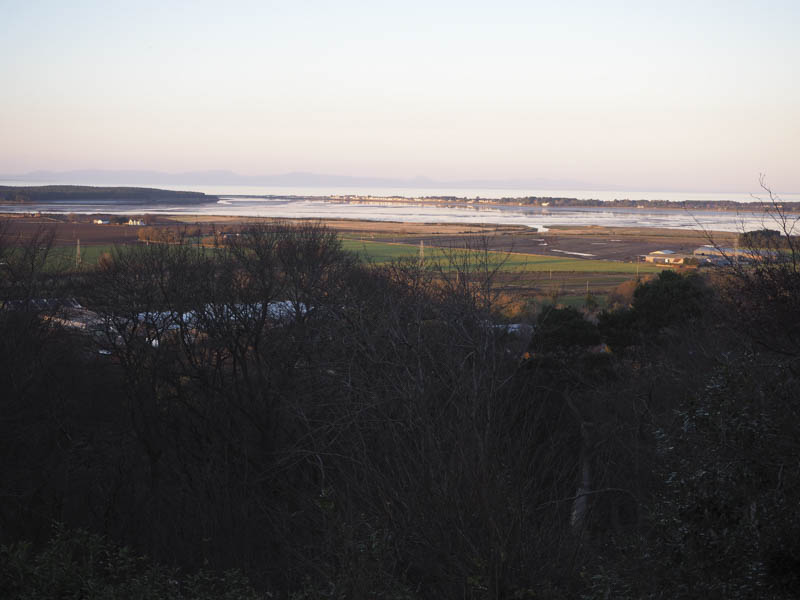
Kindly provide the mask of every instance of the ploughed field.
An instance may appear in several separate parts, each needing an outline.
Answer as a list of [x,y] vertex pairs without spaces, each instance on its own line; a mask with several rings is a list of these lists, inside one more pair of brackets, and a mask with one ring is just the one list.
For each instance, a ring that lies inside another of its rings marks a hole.
[[0,216],[0,221],[5,221],[7,227],[6,234],[13,239],[19,239],[21,244],[33,237],[42,227],[55,229],[55,237],[52,243],[56,246],[75,246],[79,239],[82,246],[122,244],[137,242],[138,228],[126,225],[98,225],[91,223],[90,218],[85,218],[81,221],[69,221],[62,216],[56,217],[15,217]]

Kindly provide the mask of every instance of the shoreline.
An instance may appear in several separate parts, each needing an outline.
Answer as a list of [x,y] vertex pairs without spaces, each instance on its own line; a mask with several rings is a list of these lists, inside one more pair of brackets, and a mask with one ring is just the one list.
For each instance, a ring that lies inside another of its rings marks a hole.
[[[460,228],[522,226],[541,233],[554,228],[595,225],[623,228],[666,228],[684,230],[736,232],[778,227],[781,218],[795,219],[800,208],[800,202],[768,204],[762,201],[740,202],[719,200],[681,201],[651,200],[582,200],[575,198],[551,196],[512,198],[472,199],[454,196],[430,196],[411,198],[400,196],[350,195],[215,195],[144,188],[103,188],[87,186],[48,186],[32,188],[0,188],[0,211],[25,215],[59,215],[75,221],[90,214],[116,222],[121,216],[136,217],[143,215],[178,218],[192,222],[234,221],[261,218],[326,220],[329,224],[343,218],[348,222],[373,222],[371,229],[381,229],[376,223],[457,224]],[[25,190],[26,202],[7,203],[21,189]]]
[[800,202],[786,201],[779,201],[774,205],[768,200],[756,200],[744,202],[725,200],[676,200],[620,199],[608,200],[550,196],[533,196],[511,197],[498,199],[449,196],[429,196],[421,197],[358,195],[255,195],[221,194],[219,199],[252,199],[275,200],[281,199],[323,201],[336,204],[373,205],[377,203],[388,203],[418,206],[429,206],[461,208],[476,208],[482,206],[496,206],[549,209],[570,208],[631,209],[655,211],[698,210],[713,212],[737,212],[768,213],[777,209],[789,214],[800,214]]

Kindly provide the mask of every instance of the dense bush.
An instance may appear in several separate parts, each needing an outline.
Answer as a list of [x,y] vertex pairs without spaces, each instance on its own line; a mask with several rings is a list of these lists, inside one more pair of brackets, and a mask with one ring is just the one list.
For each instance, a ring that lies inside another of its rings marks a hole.
[[693,272],[686,276],[669,270],[660,273],[658,277],[638,287],[634,293],[632,308],[638,325],[648,333],[656,333],[661,329],[669,325],[686,323],[700,316],[707,310],[710,299],[710,295],[702,277]]
[[22,600],[42,600],[56,598],[79,598],[88,600],[114,598],[123,600],[143,598],[209,600],[215,599],[246,600],[266,597],[255,593],[246,578],[236,571],[230,571],[222,575],[202,571],[192,574],[182,574],[176,569],[162,567],[126,548],[116,547],[100,536],[81,530],[68,530],[58,527],[43,548],[37,549],[24,542],[0,546],[0,596]]
[[745,232],[739,234],[737,240],[738,245],[743,248],[764,248],[787,247],[781,231],[765,228],[761,229]]
[[696,273],[682,274],[669,270],[661,272],[658,277],[641,282],[633,290],[630,306],[623,305],[603,312],[598,315],[598,326],[600,333],[609,346],[618,352],[623,351],[626,347],[646,343],[662,342],[660,335],[667,327],[681,332],[697,326],[697,321],[711,312],[714,305],[714,294],[705,279]]
[[569,348],[574,347],[583,348],[599,344],[601,340],[597,327],[586,319],[577,309],[571,307],[561,308],[556,308],[552,306],[546,306],[540,313],[537,319],[532,346],[535,350],[548,352],[560,348]]

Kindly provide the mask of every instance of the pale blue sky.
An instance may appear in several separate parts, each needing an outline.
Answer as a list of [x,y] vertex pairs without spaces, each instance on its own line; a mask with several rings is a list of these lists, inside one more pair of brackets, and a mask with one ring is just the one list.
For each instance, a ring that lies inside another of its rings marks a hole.
[[0,173],[91,168],[177,170],[228,169],[248,175],[294,171],[396,177],[423,175],[439,179],[566,179],[644,189],[754,191],[761,171],[778,191],[800,191],[800,35],[800,1],[588,2],[353,2],[153,2],[0,0]]

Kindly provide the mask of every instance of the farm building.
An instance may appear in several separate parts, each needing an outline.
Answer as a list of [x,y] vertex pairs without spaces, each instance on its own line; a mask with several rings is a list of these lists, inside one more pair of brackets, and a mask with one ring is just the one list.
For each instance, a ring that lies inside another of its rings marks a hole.
[[643,256],[646,263],[647,262],[655,264],[674,265],[680,265],[685,263],[690,256],[685,254],[677,253],[671,250],[658,250]]

